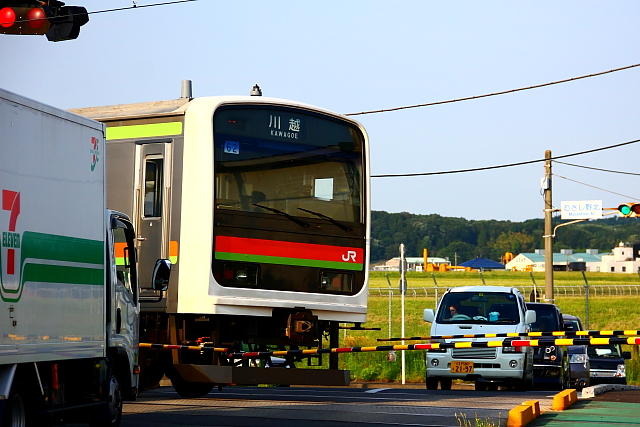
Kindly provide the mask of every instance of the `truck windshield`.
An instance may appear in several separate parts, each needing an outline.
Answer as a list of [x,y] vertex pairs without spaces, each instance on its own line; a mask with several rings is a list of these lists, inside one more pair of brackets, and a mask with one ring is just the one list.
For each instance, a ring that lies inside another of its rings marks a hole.
[[436,321],[439,323],[456,323],[507,324],[518,324],[520,321],[520,312],[517,300],[516,295],[512,294],[495,292],[450,292],[445,295],[441,303]]
[[214,117],[215,169],[215,206],[217,210],[253,212],[269,216],[284,216],[303,225],[307,218],[319,218],[344,230],[354,224],[364,223],[364,214],[361,206],[364,139],[362,132],[350,123],[328,116],[323,116],[298,109],[270,106],[229,106],[219,108]]

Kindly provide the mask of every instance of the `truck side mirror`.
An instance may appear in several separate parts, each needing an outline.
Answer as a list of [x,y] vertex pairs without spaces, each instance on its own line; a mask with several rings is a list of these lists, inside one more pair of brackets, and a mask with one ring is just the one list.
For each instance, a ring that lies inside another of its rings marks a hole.
[[158,259],[155,264],[152,276],[152,286],[154,290],[159,291],[165,291],[168,287],[171,269],[171,262],[166,259]]
[[427,322],[433,323],[435,318],[434,311],[433,309],[424,309],[423,315],[423,319],[426,323]]
[[622,354],[623,359],[626,360],[630,360],[632,359],[631,352],[627,351],[623,351]]
[[535,323],[537,319],[536,312],[533,310],[526,310],[525,313],[525,324],[531,324]]

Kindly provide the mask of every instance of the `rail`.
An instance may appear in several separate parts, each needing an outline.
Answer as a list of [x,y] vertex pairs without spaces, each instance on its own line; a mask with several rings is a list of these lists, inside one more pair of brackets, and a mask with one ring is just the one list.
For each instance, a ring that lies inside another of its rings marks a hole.
[[[589,285],[589,297],[608,296],[631,296],[635,295],[640,296],[640,284],[635,285]],[[406,292],[406,296],[411,297],[435,297],[442,294],[449,288],[445,286],[431,287],[409,287]],[[584,296],[586,291],[584,284],[577,285],[555,285],[554,290],[557,295],[566,296]],[[397,288],[383,287],[369,287],[369,294],[373,296],[387,296],[395,297],[400,296],[400,290]],[[517,285],[513,287],[517,287],[524,295],[529,295],[534,289],[534,285]],[[544,293],[544,286],[537,286],[536,289],[539,293]]]

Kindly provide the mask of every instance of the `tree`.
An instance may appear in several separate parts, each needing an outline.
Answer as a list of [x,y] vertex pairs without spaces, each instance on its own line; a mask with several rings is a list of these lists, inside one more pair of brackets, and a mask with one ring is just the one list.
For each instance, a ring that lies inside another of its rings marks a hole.
[[499,235],[491,245],[491,247],[500,253],[509,252],[516,254],[524,252],[532,252],[534,249],[534,238],[529,235],[519,232],[504,232]]

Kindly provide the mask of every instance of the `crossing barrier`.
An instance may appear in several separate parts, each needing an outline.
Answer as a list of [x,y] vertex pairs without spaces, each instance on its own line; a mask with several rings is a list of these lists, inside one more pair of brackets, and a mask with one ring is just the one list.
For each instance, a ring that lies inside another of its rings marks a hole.
[[640,330],[592,330],[588,331],[554,331],[548,332],[508,333],[486,334],[466,334],[452,335],[430,336],[403,337],[383,338],[378,338],[377,341],[381,342],[429,340],[440,339],[453,339],[476,338],[521,337],[544,337],[557,336],[576,337],[587,336],[592,337],[615,336],[640,336]]
[[[398,345],[369,346],[336,348],[322,348],[266,351],[234,352],[227,348],[219,348],[204,344],[194,346],[162,344],[140,343],[140,348],[160,350],[184,350],[207,351],[225,353],[227,358],[231,359],[248,358],[265,358],[273,356],[279,357],[284,356],[299,356],[340,353],[357,353],[361,352],[431,350],[454,348],[525,347],[570,346],[576,345],[599,346],[615,344],[630,345],[640,345],[640,337],[630,337],[626,338],[616,337],[607,338],[601,337],[586,337],[582,338],[566,338],[519,339],[507,338],[503,340],[483,341],[464,341]],[[485,338],[491,334],[485,334]]]

